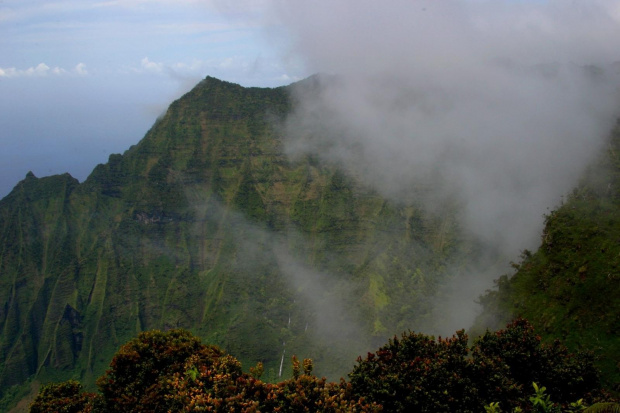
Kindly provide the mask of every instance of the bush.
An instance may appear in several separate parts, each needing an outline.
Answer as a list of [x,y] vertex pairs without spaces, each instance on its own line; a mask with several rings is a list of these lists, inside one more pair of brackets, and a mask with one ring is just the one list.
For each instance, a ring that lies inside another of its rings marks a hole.
[[228,355],[209,368],[189,360],[184,374],[175,374],[171,396],[174,401],[174,411],[204,411],[269,412],[274,411],[283,412],[375,412],[380,410],[379,406],[366,404],[361,400],[351,400],[349,386],[345,383],[337,384],[327,382],[325,378],[320,379],[311,375],[312,365],[310,360],[304,360],[304,374],[300,374],[299,363],[293,356],[293,379],[274,384],[262,382],[259,378],[260,366],[253,370],[254,375],[241,373],[239,362]]
[[412,333],[404,334],[400,340],[395,337],[375,353],[369,353],[366,359],[358,358],[357,364],[350,375],[353,394],[357,397],[366,397],[368,401],[380,404],[388,411],[480,412],[492,403],[499,403],[504,409],[526,408],[533,381],[546,387],[549,395],[555,402],[565,406],[581,398],[591,401],[598,395],[599,384],[598,373],[594,366],[592,356],[586,353],[570,354],[565,347],[556,342],[550,345],[544,345],[526,320],[519,319],[507,325],[506,329],[493,333],[488,332],[476,341],[470,350],[467,345],[467,337],[462,330],[450,339],[436,340],[430,336]]
[[430,336],[412,333],[403,334],[401,340],[395,337],[375,353],[369,353],[365,361],[358,357],[357,364],[349,375],[354,396],[382,405],[385,410],[391,412],[402,411],[444,411],[448,412],[465,411],[482,411],[482,405],[477,408],[475,391],[470,376],[470,363],[466,357],[468,353],[467,335],[460,331],[453,338],[436,340]]
[[477,385],[481,398],[487,401],[499,401],[503,407],[523,407],[534,381],[544,387],[553,401],[565,406],[581,398],[591,401],[600,394],[600,382],[598,372],[594,365],[594,360],[590,353],[582,352],[572,355],[558,340],[548,345],[542,344],[540,336],[536,335],[532,326],[525,319],[516,319],[505,328],[494,333],[488,332],[475,341],[472,351],[473,378],[478,378]]
[[[592,403],[600,395],[598,375],[591,356],[585,353],[571,354],[558,342],[544,345],[526,320],[518,319],[496,333],[488,332],[468,347],[467,336],[462,330],[451,338],[445,339],[410,332],[394,338],[374,353],[369,353],[365,359],[360,358],[350,375],[350,382],[331,383],[312,375],[312,361],[307,359],[301,363],[293,356],[293,378],[276,384],[261,382],[262,364],[244,374],[238,360],[215,347],[204,345],[188,332],[180,330],[145,332],[123,346],[114,357],[108,371],[97,381],[101,394],[97,396],[81,392],[81,384],[71,381],[44,387],[31,407],[31,412],[163,412],[222,411],[249,412],[267,411],[290,412],[410,412],[446,412],[521,411],[583,408],[582,402]],[[532,383],[536,383],[536,395],[532,397]]]
[[30,407],[30,413],[85,413],[93,411],[93,402],[96,396],[91,393],[86,393],[82,392],[82,385],[76,381],[71,380],[65,382],[48,384],[42,388]]
[[104,411],[109,412],[167,412],[171,406],[171,399],[167,396],[171,391],[171,381],[175,373],[183,373],[188,359],[199,360],[202,365],[209,366],[215,364],[225,354],[216,347],[203,345],[198,338],[183,330],[172,330],[166,333],[156,330],[140,333],[138,337],[123,345],[113,358],[108,371],[96,381],[104,401]]

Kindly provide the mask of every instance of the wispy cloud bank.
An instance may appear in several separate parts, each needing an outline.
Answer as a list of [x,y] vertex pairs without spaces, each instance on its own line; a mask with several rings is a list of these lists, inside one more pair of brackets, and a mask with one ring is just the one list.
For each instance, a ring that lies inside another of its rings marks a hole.
[[[429,210],[449,202],[461,208],[464,227],[488,245],[515,259],[520,249],[536,247],[544,213],[574,186],[583,169],[600,148],[620,110],[620,72],[614,62],[620,61],[616,39],[620,39],[619,1],[568,2],[557,0],[538,2],[448,0],[444,1],[396,1],[386,4],[372,1],[346,2],[279,3],[274,12],[292,40],[289,53],[300,57],[311,71],[337,75],[319,78],[320,88],[300,91],[298,111],[288,120],[289,153],[312,153],[327,161],[340,163],[385,195],[401,201],[425,201]],[[496,275],[464,274],[468,283],[486,284]],[[461,303],[473,300],[482,289],[474,289]]]
[[58,66],[51,67],[44,63],[40,63],[37,65],[23,69],[19,69],[14,67],[0,68],[0,78],[21,77],[35,77],[56,76],[73,75],[84,76],[89,74],[84,63],[79,63],[73,68],[68,70]]
[[[437,199],[456,194],[465,205],[468,223],[483,236],[512,247],[529,245],[521,235],[523,223],[534,221],[533,228],[538,228],[541,214],[572,186],[583,167],[602,142],[619,108],[618,71],[612,64],[620,55],[612,38],[620,38],[620,26],[617,19],[618,1],[566,2],[452,1],[441,2],[423,1],[418,2],[396,1],[389,7],[368,1],[353,7],[352,3],[283,5],[278,11],[295,42],[293,49],[316,71],[339,74],[337,79],[316,95],[300,95],[301,107],[291,122],[291,151],[318,152],[321,157],[340,160],[391,197],[410,193],[416,182],[430,182]],[[509,231],[505,223],[513,223],[516,227]]]
[[131,68],[134,73],[151,73],[172,75],[191,74],[200,74],[211,69],[247,69],[250,64],[247,59],[241,58],[229,57],[218,59],[201,60],[195,59],[190,62],[178,62],[170,64],[162,62],[156,62],[152,61],[147,57],[140,59],[140,66]]
[[[166,76],[180,82],[184,92],[192,87],[207,74],[217,77],[232,79],[251,79],[262,75],[263,81],[267,80],[271,83],[280,84],[285,84],[301,80],[300,76],[288,74],[286,68],[278,62],[270,61],[259,56],[250,58],[246,56],[231,56],[227,57],[206,59],[196,59],[186,62],[176,62],[170,63],[159,61],[154,61],[147,57],[142,58],[139,65],[135,65],[123,70],[136,74],[150,74]],[[251,83],[246,86],[253,86]]]

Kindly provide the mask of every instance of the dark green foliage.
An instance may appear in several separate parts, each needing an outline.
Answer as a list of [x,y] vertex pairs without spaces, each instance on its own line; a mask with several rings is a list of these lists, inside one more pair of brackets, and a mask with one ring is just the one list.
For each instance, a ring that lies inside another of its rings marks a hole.
[[[501,331],[487,334],[476,341],[470,358],[466,335],[461,331],[451,338],[438,340],[422,334],[409,333],[393,339],[363,360],[359,358],[348,382],[334,383],[312,375],[313,362],[307,358],[301,362],[293,355],[292,362],[292,378],[276,383],[261,381],[264,368],[261,362],[247,374],[243,372],[239,361],[214,347],[205,345],[186,331],[180,330],[147,332],[123,346],[114,357],[109,370],[98,380],[100,395],[81,393],[81,385],[73,381],[45,386],[33,404],[32,412],[70,411],[75,412],[165,412],[169,411],[302,412],[466,412],[497,411],[498,405],[505,411],[556,411],[561,406],[572,409],[583,408],[598,390],[596,372],[591,362],[575,359],[558,344],[543,346],[529,324],[523,320],[517,320]],[[540,379],[540,385],[533,383],[535,392],[532,397],[532,380]]]
[[480,298],[484,311],[476,324],[493,328],[513,317],[519,316],[530,320],[545,341],[562,340],[572,351],[583,348],[592,349],[596,357],[598,367],[602,370],[602,379],[606,388],[620,392],[620,367],[618,356],[620,349],[620,159],[620,123],[611,135],[608,147],[586,174],[582,182],[567,198],[563,204],[546,217],[540,248],[535,252],[524,251],[520,262],[514,265],[516,270],[513,276],[504,275],[496,282],[497,288]]
[[374,353],[369,353],[366,359],[358,358],[356,368],[349,374],[353,393],[358,397],[364,397],[383,406],[386,411],[395,412],[415,411],[420,412],[438,412],[475,411],[475,389],[472,385],[469,369],[469,363],[466,358],[468,350],[467,337],[462,330],[451,338],[436,340],[432,337],[422,334],[411,333],[403,334],[401,338],[394,338]]
[[[21,383],[37,370],[46,355],[38,353],[38,346],[43,343],[49,348],[54,339],[47,334],[55,329],[64,319],[67,294],[75,280],[75,260],[69,247],[75,242],[71,229],[71,210],[70,199],[79,182],[67,174],[38,179],[30,172],[24,181],[20,182],[10,194],[0,202],[0,300],[3,304],[0,309],[0,387]],[[60,286],[53,291],[44,277],[49,273],[58,273]],[[73,342],[73,333],[80,333],[69,327],[59,329],[66,338]],[[61,356],[58,360],[59,366],[72,357],[65,352],[67,357]],[[54,306],[49,306],[50,299],[60,301]]]
[[30,407],[30,413],[83,413],[92,412],[93,407],[96,396],[94,394],[88,393],[82,391],[82,386],[79,382],[70,380],[66,382],[49,384],[43,387]]
[[241,175],[241,181],[233,201],[233,205],[244,213],[248,218],[258,222],[263,221],[267,218],[265,205],[260,195],[257,190],[257,182],[254,180],[247,165]]
[[239,361],[214,347],[205,345],[186,331],[174,330],[165,333],[154,331],[143,333],[137,338],[122,346],[113,359],[109,370],[98,381],[100,396],[81,392],[81,385],[73,381],[47,385],[41,391],[31,408],[31,412],[156,412],[205,411],[266,412],[274,411],[287,412],[374,412],[379,410],[378,406],[351,399],[350,387],[346,383],[336,384],[311,376],[312,364],[311,360],[304,360],[302,375],[299,362],[293,357],[294,378],[275,384],[261,381],[262,363],[252,370],[252,374],[243,373]]
[[527,408],[532,381],[548,387],[551,398],[556,402],[564,405],[582,398],[593,400],[600,390],[597,370],[588,354],[571,354],[557,342],[552,345],[543,345],[531,326],[524,320],[516,320],[504,329],[493,333],[488,332],[473,344],[470,357],[466,336],[462,330],[450,339],[435,339],[422,334],[410,333],[394,339],[375,353],[369,353],[366,359],[359,358],[356,366],[350,375],[353,394],[381,405],[388,411],[451,412],[481,412],[488,403],[499,402],[504,409]]
[[98,379],[97,383],[103,399],[102,405],[106,412],[166,412],[173,406],[167,396],[171,391],[170,379],[175,373],[184,372],[187,360],[192,358],[192,362],[201,364],[208,368],[218,359],[224,355],[220,350],[215,347],[202,345],[199,340],[188,332],[183,330],[173,330],[166,333],[159,331],[152,331],[141,333],[137,338],[122,346],[111,361],[110,368],[103,376]]
[[324,378],[318,378],[311,375],[303,374],[289,380],[273,385],[266,385],[268,391],[266,399],[261,403],[262,411],[277,411],[290,413],[301,412],[324,412],[328,413],[347,412],[370,412],[389,411],[374,403],[369,403],[362,398],[358,398],[352,394],[350,385],[344,382],[338,383],[330,383]]
[[597,403],[582,411],[585,413],[620,413],[620,403]]
[[535,382],[546,387],[548,394],[553,401],[564,405],[582,398],[590,401],[599,396],[600,386],[599,376],[591,354],[582,352],[575,354],[569,353],[566,347],[556,341],[550,344],[543,344],[531,325],[523,319],[518,319],[508,325],[505,329],[493,333],[488,331],[481,337],[476,340],[472,348],[473,374],[478,380],[479,397],[484,400],[500,402],[503,407],[524,407],[521,403],[531,391],[531,383]]
[[380,411],[379,406],[368,404],[360,400],[352,400],[349,387],[344,383],[339,384],[327,382],[325,378],[320,379],[305,373],[295,375],[292,379],[273,384],[264,382],[255,376],[241,373],[239,364],[233,357],[221,358],[221,363],[209,368],[191,361],[184,375],[176,374],[172,382],[174,387],[171,397],[175,402],[174,408],[178,411],[194,411],[198,410],[215,411],[258,412],[370,412]]

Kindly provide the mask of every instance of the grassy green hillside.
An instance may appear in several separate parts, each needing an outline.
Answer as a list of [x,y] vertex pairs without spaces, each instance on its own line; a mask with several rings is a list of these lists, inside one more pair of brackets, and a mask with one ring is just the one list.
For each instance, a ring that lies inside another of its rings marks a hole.
[[560,207],[548,214],[539,249],[533,253],[525,251],[520,263],[514,265],[516,270],[514,275],[501,277],[497,282],[497,288],[480,299],[484,306],[484,311],[477,325],[495,328],[511,317],[518,316],[528,318],[546,340],[560,339],[573,349],[585,348],[594,350],[607,385],[619,392],[620,374],[620,122],[613,132],[606,150],[589,170],[581,183]]
[[66,175],[38,179],[30,173],[0,204],[0,388],[5,390],[28,379],[38,382],[76,378],[88,387],[101,375],[117,348],[143,330],[183,327],[236,355],[246,366],[264,362],[266,380],[277,380],[282,353],[314,358],[316,374],[337,377],[349,370],[356,355],[409,328],[423,329],[430,326],[431,300],[451,269],[467,266],[476,256],[476,244],[464,238],[449,206],[432,213],[415,204],[405,205],[391,203],[334,166],[318,165],[312,158],[290,161],[283,154],[283,142],[278,122],[291,110],[291,86],[273,89],[246,88],[208,77],[172,105],[139,143],[120,155],[111,155],[107,164],[97,166],[83,184]]

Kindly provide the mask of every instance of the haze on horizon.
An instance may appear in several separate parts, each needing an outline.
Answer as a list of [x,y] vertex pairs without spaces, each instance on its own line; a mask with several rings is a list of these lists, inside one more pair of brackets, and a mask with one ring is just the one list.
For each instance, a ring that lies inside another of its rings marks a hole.
[[263,17],[266,1],[236,1],[234,9],[217,0],[52,0],[5,0],[0,3],[0,135],[0,198],[4,197],[30,170],[39,177],[68,172],[82,182],[97,164],[106,162],[111,153],[121,153],[139,141],[172,101],[186,92],[207,75],[248,86],[279,86],[307,76],[301,66],[290,57],[280,55],[279,43],[265,42],[264,31],[277,32],[278,27],[270,27]]

